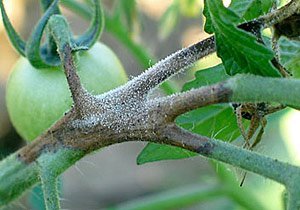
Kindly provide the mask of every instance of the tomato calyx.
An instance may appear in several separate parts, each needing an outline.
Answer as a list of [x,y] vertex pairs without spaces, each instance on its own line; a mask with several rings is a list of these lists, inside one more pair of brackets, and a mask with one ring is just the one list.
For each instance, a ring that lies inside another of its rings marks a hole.
[[[4,6],[3,1],[0,1],[0,6],[4,25],[9,38],[12,44],[19,54],[27,58],[33,67],[38,68],[38,69],[51,67],[60,66],[62,63],[56,50],[58,47],[57,40],[52,37],[51,30],[44,30],[49,28],[48,25],[49,20],[53,15],[60,14],[58,7],[58,0],[55,0],[50,4],[48,0],[41,1],[45,11],[44,15],[40,18],[31,35],[27,42],[22,39],[16,31],[10,21],[6,13]],[[103,12],[99,0],[93,0],[93,4],[94,12],[92,21],[87,31],[82,35],[77,38],[76,39],[69,28],[68,32],[70,35],[70,44],[72,51],[87,50],[91,48],[95,44],[99,38],[103,29],[104,21]],[[43,34],[46,34],[47,38],[46,43],[42,44],[41,41]],[[75,3],[79,7],[83,7],[79,3]]]

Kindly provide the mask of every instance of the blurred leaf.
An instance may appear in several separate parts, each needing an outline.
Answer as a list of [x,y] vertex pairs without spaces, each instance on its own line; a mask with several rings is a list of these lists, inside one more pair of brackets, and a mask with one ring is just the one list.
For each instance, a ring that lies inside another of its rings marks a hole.
[[169,6],[167,10],[162,16],[159,23],[159,36],[162,40],[163,39],[167,38],[170,34],[175,28],[178,22],[179,18],[179,5],[178,3],[174,3]]
[[[180,209],[189,209],[193,206],[206,201],[210,201],[218,198],[227,196],[227,192],[222,185],[211,184],[209,185],[201,183],[194,183],[191,185],[185,186],[161,192],[148,195],[145,195],[133,200],[127,201],[118,205],[108,209],[109,210],[150,210],[155,209],[153,210]],[[222,203],[222,210],[224,210],[224,203]],[[230,205],[231,209],[234,206]]]
[[261,44],[256,41],[256,37],[252,35],[235,27],[239,21],[239,17],[232,11],[224,7],[221,1],[217,0],[206,1],[207,12],[208,12],[215,33],[217,45],[217,54],[222,60],[228,74],[233,75],[239,73],[249,73],[266,76],[280,76],[278,72],[272,65],[270,61],[273,57],[272,51],[265,46]]
[[129,29],[129,31],[133,31],[135,21],[137,21],[137,14],[136,1],[134,0],[129,0],[123,1],[125,0],[119,0],[120,4],[121,10],[124,16]]
[[[227,141],[231,141],[240,136],[239,128],[238,128],[235,115],[229,104],[221,104],[219,105],[213,105],[194,110],[190,112],[180,116],[176,120],[176,124],[188,130],[202,135]],[[140,154],[137,159],[138,164],[162,160],[175,159],[188,158],[194,156],[196,154],[178,147],[149,143]],[[229,77],[225,72],[223,65],[221,64],[210,68],[196,72],[196,79],[185,84],[183,90],[186,91],[190,89],[212,84],[225,80]],[[246,126],[248,122],[244,122],[244,126]]]
[[114,7],[113,15],[109,15],[110,18],[116,22],[122,24],[122,28],[124,28],[125,29],[127,33],[131,33],[134,34],[134,33],[140,24],[139,17],[138,18],[139,14],[137,8],[136,0],[118,0],[117,2],[116,0],[116,5]]
[[179,6],[181,14],[187,17],[194,17],[199,15],[200,13],[201,5],[199,0],[179,0]]

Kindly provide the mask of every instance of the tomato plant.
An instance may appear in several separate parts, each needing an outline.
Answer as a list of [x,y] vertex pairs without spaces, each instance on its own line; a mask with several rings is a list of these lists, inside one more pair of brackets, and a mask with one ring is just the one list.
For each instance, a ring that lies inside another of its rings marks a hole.
[[[13,70],[7,84],[7,94],[6,98],[8,111],[13,124],[21,136],[28,141],[31,141],[43,132],[62,116],[71,107],[72,103],[71,96],[63,70],[59,68],[37,69],[30,64],[26,58],[20,58]],[[83,52],[79,52],[77,61],[78,72],[84,87],[90,92],[94,94],[100,94],[118,86],[126,82],[127,78],[126,74],[119,60],[113,52],[105,45],[101,43],[96,43],[89,51]]]
[[[299,61],[299,43],[291,42],[290,38],[299,38],[299,31],[277,34],[278,26],[296,26],[299,19],[300,0],[292,0],[284,6],[277,9],[273,0],[263,1],[233,1],[226,6],[219,0],[204,0],[203,10],[206,20],[204,28],[211,36],[173,53],[152,66],[145,72],[109,93],[100,94],[126,81],[126,76],[117,61],[104,50],[98,50],[101,20],[95,17],[93,26],[81,38],[75,38],[68,26],[68,21],[59,11],[58,0],[40,0],[45,12],[27,42],[23,42],[16,34],[6,17],[2,2],[0,6],[6,30],[13,44],[24,57],[17,63],[8,83],[7,102],[11,116],[15,116],[14,124],[24,138],[31,140],[52,124],[46,133],[0,162],[0,207],[9,204],[26,190],[40,182],[40,193],[32,193],[39,201],[31,199],[29,203],[33,205],[45,202],[41,209],[60,209],[60,198],[65,196],[59,192],[59,175],[86,155],[102,148],[125,142],[136,141],[150,142],[137,157],[137,165],[162,160],[189,158],[198,154],[211,159],[217,176],[215,180],[207,182],[201,179],[192,180],[186,175],[183,180],[192,182],[190,186],[160,193],[121,204],[101,202],[99,208],[112,204],[114,209],[159,209],[188,208],[209,200],[213,202],[221,197],[224,202],[214,204],[214,208],[277,209],[284,205],[289,209],[300,209],[299,199],[300,195],[300,167],[277,160],[284,147],[274,148],[275,142],[283,142],[277,125],[279,116],[286,113],[272,114],[290,107],[299,109],[300,100]],[[108,32],[112,34],[131,51],[144,66],[148,68],[150,59],[142,46],[135,42],[139,36],[139,30],[135,31],[137,24],[138,11],[134,0],[116,2],[106,15]],[[214,66],[197,71],[194,79],[184,85],[182,91],[172,95],[152,94],[155,89],[161,85],[168,93],[177,92],[171,85],[163,86],[168,78],[175,76],[192,66],[197,61],[214,52],[223,61]],[[170,30],[178,25],[173,19],[193,12],[197,1],[182,1],[174,0],[160,20],[166,36],[170,36]],[[222,162],[263,176],[285,186],[284,200],[281,202],[281,191],[276,192],[257,179],[247,178],[244,187],[246,172],[242,171],[242,176],[237,178],[233,170]],[[94,4],[85,5],[77,1],[59,1],[89,20],[93,11],[99,14],[100,8],[99,0],[94,0]],[[261,144],[270,151],[277,154],[272,158],[268,157],[262,152],[253,152]],[[130,172],[129,176],[140,181],[148,179],[143,172],[140,177],[132,176],[132,169],[124,165],[124,169]],[[108,158],[100,158],[113,168],[118,168],[117,161],[107,162]],[[272,135],[272,144],[265,141],[265,132]],[[87,199],[81,197],[83,208],[89,208]],[[277,200],[270,204],[268,196],[274,197],[277,192]],[[267,38],[263,32],[270,28],[274,29]],[[83,187],[75,183],[81,194],[85,194]],[[114,173],[126,181],[125,173]],[[172,176],[165,175],[166,179],[166,183],[173,180]],[[206,176],[206,167],[197,171]],[[120,154],[122,163],[128,157]],[[70,203],[79,208],[74,198]],[[118,185],[114,177],[110,176],[113,183]],[[67,112],[72,102],[73,98],[73,109]],[[45,43],[41,45],[44,30]],[[101,166],[101,172],[110,171]],[[60,120],[54,124],[56,115]],[[111,152],[108,160],[114,159]],[[39,198],[36,194],[41,194],[44,199]],[[193,169],[189,173],[198,174]],[[98,179],[99,174],[93,172]],[[19,129],[17,123],[22,123]],[[186,171],[183,167],[176,167]]]

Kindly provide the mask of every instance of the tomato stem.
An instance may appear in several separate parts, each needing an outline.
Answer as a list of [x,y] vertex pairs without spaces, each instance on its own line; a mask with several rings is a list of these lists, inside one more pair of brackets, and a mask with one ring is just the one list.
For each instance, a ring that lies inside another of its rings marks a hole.
[[54,56],[50,54],[48,54],[47,50],[44,48],[48,46],[43,46],[43,49],[40,48],[42,36],[45,28],[50,17],[54,14],[55,14],[58,2],[58,0],[54,0],[50,7],[47,10],[43,16],[39,21],[32,33],[27,43],[26,48],[26,56],[31,64],[33,66],[37,68],[48,68],[53,66],[57,66],[60,64],[57,54]]

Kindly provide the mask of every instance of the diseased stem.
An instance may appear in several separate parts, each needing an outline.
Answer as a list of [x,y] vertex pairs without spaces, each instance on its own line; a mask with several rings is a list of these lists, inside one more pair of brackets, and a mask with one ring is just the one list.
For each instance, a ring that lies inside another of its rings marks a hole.
[[202,87],[197,89],[193,89],[189,91],[172,95],[167,97],[163,97],[152,101],[152,106],[155,106],[165,110],[164,113],[168,116],[169,122],[174,120],[179,115],[192,110],[198,108],[212,104],[219,103],[233,102],[238,103],[244,103],[251,102],[255,103],[264,102],[276,102],[280,104],[298,107],[300,103],[300,80],[296,79],[282,78],[270,78],[252,75],[241,74],[233,77],[224,82],[209,86]]
[[198,60],[210,54],[215,51],[215,40],[213,36],[208,38],[195,44],[176,52],[165,58],[156,64],[151,67],[139,76],[128,82],[126,88],[124,88],[124,91],[138,92],[143,96],[148,94],[151,90],[171,76],[177,73],[178,71],[186,69]]
[[81,84],[80,79],[77,73],[73,57],[73,50],[71,44],[71,37],[68,23],[63,16],[59,15],[52,15],[48,22],[48,26],[51,33],[57,45],[58,51],[62,64],[67,80],[68,84],[76,110],[80,115],[84,115],[87,110],[87,105],[91,100],[92,96],[85,90]]
[[[62,28],[55,30],[55,26],[68,27],[64,24],[58,24],[54,21],[65,21],[57,16],[50,17],[49,26],[58,45],[58,49],[64,65],[65,71],[75,104],[75,107],[45,133],[30,144],[22,148],[14,154],[0,162],[0,207],[7,204],[39,181],[39,169],[51,169],[51,177],[56,177],[81,158],[87,154],[98,149],[115,144],[128,141],[148,141],[179,146],[207,157],[224,162],[261,175],[276,181],[285,185],[290,194],[289,203],[289,209],[298,209],[299,182],[300,168],[295,166],[272,159],[251,151],[244,150],[233,145],[188,132],[176,126],[173,121],[176,116],[190,110],[210,104],[229,102],[274,102],[298,107],[300,103],[300,80],[279,78],[267,78],[250,75],[237,75],[224,82],[164,98],[156,99],[147,98],[147,93],[168,78],[215,50],[214,38],[211,37],[196,44],[173,54],[152,67],[147,71],[121,87],[93,98],[88,99],[90,103],[86,103],[86,96],[75,71],[75,67],[72,62],[72,53],[69,34],[59,34],[64,31]],[[84,115],[78,118],[77,112],[86,112],[87,109],[90,115]],[[56,199],[53,199],[54,205],[57,205]],[[299,0],[292,2],[298,4]],[[181,96],[185,101],[180,101]]]
[[294,178],[295,178],[294,174],[300,174],[300,168],[262,155],[252,151],[247,150],[240,148],[228,143],[221,141],[210,139],[205,140],[202,136],[195,134],[191,133],[180,128],[175,125],[166,128],[163,135],[167,140],[165,140],[166,143],[170,143],[174,145],[180,146],[194,152],[196,152],[202,155],[231,165],[236,166],[248,171],[256,173],[280,183],[286,185],[295,181]]
[[[125,123],[123,130],[110,130],[113,128],[102,124],[106,120],[113,123],[114,113],[119,119],[123,113],[125,116],[128,112],[119,112],[122,104],[118,104],[119,108],[115,110],[115,113],[108,109],[109,115],[103,115],[92,126],[84,121],[80,123],[72,111],[53,126],[50,130],[30,144],[22,148],[14,154],[0,162],[0,206],[7,204],[27,189],[39,181],[38,176],[39,164],[46,164],[39,161],[47,154],[47,164],[57,176],[89,152],[114,144],[123,142],[140,140],[171,144],[196,152],[213,159],[222,161],[227,163],[264,176],[284,184],[288,186],[288,189],[293,189],[293,184],[295,180],[300,183],[299,179],[296,175],[300,175],[300,169],[292,165],[268,158],[254,152],[241,149],[230,144],[214,140],[184,131],[177,128],[169,122],[165,115],[170,107],[159,107],[155,106],[156,100],[152,101],[148,99],[138,107],[141,118],[130,118],[137,121],[129,121],[131,127]],[[291,79],[267,78],[250,75],[238,75],[224,82],[220,87],[219,92],[214,92],[215,96],[225,91],[232,94],[227,95],[226,100],[235,102],[262,101],[284,103],[296,106],[300,104],[300,80]],[[134,107],[138,104],[131,105],[129,101],[124,101],[125,110],[130,111],[129,108]],[[216,85],[202,88],[208,91]],[[106,96],[111,99],[112,95],[108,94],[101,97],[105,98]],[[74,128],[73,124],[80,127]],[[188,106],[188,103],[181,105]],[[192,101],[196,96],[191,98]],[[220,102],[224,101],[224,97]]]
[[[110,33],[124,45],[132,54],[139,62],[144,69],[148,69],[151,64],[156,62],[156,59],[148,53],[146,49],[137,43],[132,40],[129,35],[125,28],[120,21],[113,18],[106,14],[105,15],[105,30]],[[61,0],[62,4],[64,5],[75,12],[79,14],[87,20],[91,18],[91,13],[90,8],[75,1],[71,0]],[[175,92],[175,90],[171,83],[169,81],[165,81],[161,86],[165,93],[169,95]]]

